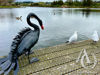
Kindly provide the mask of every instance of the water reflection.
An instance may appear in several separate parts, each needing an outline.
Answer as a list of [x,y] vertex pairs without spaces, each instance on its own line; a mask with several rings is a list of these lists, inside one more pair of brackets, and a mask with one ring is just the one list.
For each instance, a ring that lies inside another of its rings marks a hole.
[[72,14],[73,13],[73,9],[70,9],[63,11],[67,14]]
[[[26,16],[27,18],[28,13],[33,12],[39,16],[42,19],[45,29],[46,30],[42,31],[41,32],[40,38],[38,44],[33,48],[36,49],[43,48],[45,47],[52,46],[63,43],[68,40],[68,38],[72,35],[74,31],[78,31],[79,35],[78,41],[83,40],[89,39],[86,36],[91,37],[92,32],[95,30],[97,30],[100,36],[100,13],[98,12],[93,12],[89,10],[78,9],[74,8],[49,8],[33,7],[28,7],[26,8],[21,8],[5,9],[0,9],[0,56],[8,54],[9,50],[10,52],[10,47],[12,40],[17,33],[22,29],[25,27],[29,27],[26,21]],[[17,18],[18,16],[22,16],[22,21],[16,20],[16,16]],[[31,21],[37,24],[39,23],[37,22],[32,19]]]
[[13,9],[0,9],[0,18],[3,18],[1,20],[6,20],[4,18],[6,18],[9,22],[10,19],[13,20],[15,14],[12,12],[14,12]]
[[53,9],[53,14],[56,15],[62,15],[63,13],[63,9],[59,9],[57,10]]
[[92,14],[96,14],[94,15],[99,14],[100,14],[100,10],[99,12],[100,9],[96,9],[86,8],[82,9],[84,8],[80,9],[75,9],[75,12],[79,12],[77,13],[81,12],[83,13],[81,14],[87,18]]
[[88,18],[90,14],[91,10],[89,9],[82,9],[82,13],[84,17],[85,16]]
[[69,9],[65,10],[64,8],[60,9],[56,9],[56,11],[54,8],[53,13],[53,15],[62,15],[66,13],[67,16],[67,14],[70,15],[75,14],[78,15],[81,11],[82,13],[82,15],[86,17],[87,18],[88,18],[91,12],[91,9]]
[[100,11],[97,10],[100,10],[100,9],[96,9],[84,8],[75,8],[77,9],[73,8],[68,8],[67,10],[63,8],[59,8],[61,9],[55,9],[57,10],[53,9],[53,14],[56,15],[61,15],[65,14],[68,15],[66,14],[70,15],[74,14],[77,15],[81,14],[83,16],[87,18],[92,14],[96,14],[94,15],[99,14],[100,14]]
[[16,30],[17,27],[15,25],[16,21],[15,18],[16,14],[13,12],[16,12],[12,9],[0,9],[0,54],[1,52],[0,56],[7,54],[10,50],[10,46],[12,42],[13,37],[17,34],[16,33],[17,29]]

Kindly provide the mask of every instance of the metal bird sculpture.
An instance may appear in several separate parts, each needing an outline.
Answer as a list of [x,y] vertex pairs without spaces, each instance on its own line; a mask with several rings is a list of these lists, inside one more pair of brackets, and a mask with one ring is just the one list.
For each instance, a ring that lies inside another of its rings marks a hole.
[[[0,75],[4,73],[4,75],[8,75],[11,70],[14,69],[14,75],[17,75],[19,67],[18,60],[19,57],[24,54],[28,52],[28,55],[29,63],[34,62],[34,59],[33,61],[29,59],[30,51],[33,46],[38,42],[40,31],[39,27],[35,24],[30,21],[30,18],[34,17],[38,21],[40,26],[41,26],[42,30],[43,29],[45,28],[43,27],[41,19],[37,18],[39,17],[34,14],[34,13],[30,13],[27,17],[27,22],[30,26],[34,28],[34,30],[30,29],[31,28],[26,28],[19,32],[17,36],[14,38],[11,46],[11,50],[7,57],[0,59],[0,66],[1,70],[0,71]],[[37,60],[39,59],[35,59],[35,61]]]

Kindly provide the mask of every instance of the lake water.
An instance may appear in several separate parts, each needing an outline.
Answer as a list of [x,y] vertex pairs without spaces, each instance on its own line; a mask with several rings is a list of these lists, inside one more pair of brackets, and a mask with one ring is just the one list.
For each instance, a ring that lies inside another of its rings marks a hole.
[[[17,35],[18,32],[25,27],[29,27],[26,21],[26,18],[29,13],[32,12],[36,14],[42,19],[45,29],[41,31],[39,42],[35,46],[33,49],[37,49],[47,47],[56,45],[61,44],[67,41],[69,37],[73,34],[74,31],[78,31],[78,41],[82,40],[86,40],[90,38],[94,30],[97,30],[100,37],[100,12],[92,11],[90,11],[91,9],[87,9],[85,10],[78,8],[51,8],[33,7],[26,7],[24,8],[20,8],[4,9],[0,9],[0,56],[6,55],[8,54],[10,50],[10,46],[15,35]],[[17,18],[18,16],[22,16],[22,21],[18,20],[16,20],[16,16]],[[37,24],[39,23],[34,19],[31,19],[31,21]],[[94,10],[100,10],[100,9],[93,9]]]

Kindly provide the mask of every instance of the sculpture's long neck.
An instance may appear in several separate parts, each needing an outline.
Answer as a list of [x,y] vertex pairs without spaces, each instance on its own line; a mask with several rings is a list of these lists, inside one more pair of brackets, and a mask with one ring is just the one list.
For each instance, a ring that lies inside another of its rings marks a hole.
[[35,24],[30,21],[30,17],[27,17],[27,23],[36,30],[39,30],[39,27]]

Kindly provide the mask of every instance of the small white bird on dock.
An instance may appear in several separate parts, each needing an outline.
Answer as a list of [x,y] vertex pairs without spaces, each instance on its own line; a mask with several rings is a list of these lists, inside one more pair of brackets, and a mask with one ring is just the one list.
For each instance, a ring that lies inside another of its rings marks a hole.
[[96,31],[94,31],[92,37],[93,42],[98,42],[99,40],[98,32]]
[[78,37],[77,31],[74,32],[74,33],[69,39],[66,43],[72,43],[76,41],[77,41]]

